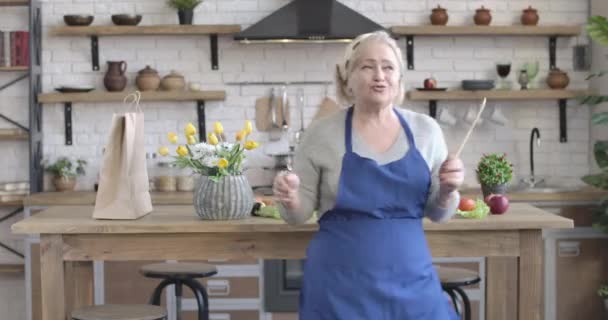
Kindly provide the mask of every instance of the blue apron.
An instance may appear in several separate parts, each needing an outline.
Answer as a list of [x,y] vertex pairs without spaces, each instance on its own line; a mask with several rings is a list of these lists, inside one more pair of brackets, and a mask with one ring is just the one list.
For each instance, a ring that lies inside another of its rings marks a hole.
[[458,319],[442,291],[426,241],[422,223],[423,214],[430,187],[430,169],[415,146],[413,135],[408,125],[399,113],[395,110],[401,124],[407,135],[409,150],[402,158],[384,165],[378,165],[374,160],[362,157],[352,151],[351,134],[353,109],[351,106],[346,115],[345,137],[346,151],[342,161],[342,168],[335,207],[324,214],[319,221],[320,228],[311,241],[307,250],[300,301],[299,320],[357,319],[374,320],[441,320]]

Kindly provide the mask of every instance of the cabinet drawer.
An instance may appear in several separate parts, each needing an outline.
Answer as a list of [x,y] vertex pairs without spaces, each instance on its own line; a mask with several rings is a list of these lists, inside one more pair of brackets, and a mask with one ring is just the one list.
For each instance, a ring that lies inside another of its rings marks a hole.
[[[207,290],[209,298],[259,298],[259,278],[255,277],[209,277],[211,278],[197,279],[203,284]],[[193,298],[191,291],[187,289],[184,289],[184,297],[189,298]]]
[[[258,310],[214,310],[210,312],[210,320],[257,320],[261,317]],[[181,314],[183,315],[182,320],[198,320],[197,312],[193,311],[186,311]]]

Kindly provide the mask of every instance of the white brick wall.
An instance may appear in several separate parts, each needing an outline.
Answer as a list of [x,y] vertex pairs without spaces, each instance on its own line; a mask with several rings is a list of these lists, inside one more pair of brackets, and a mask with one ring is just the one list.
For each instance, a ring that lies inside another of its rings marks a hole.
[[[235,81],[332,80],[333,66],[342,53],[343,45],[242,45],[226,37],[219,37],[219,54],[220,70],[211,70],[208,37],[100,37],[100,60],[102,72],[91,71],[89,39],[85,37],[52,37],[47,34],[49,27],[63,24],[62,15],[68,13],[95,13],[95,25],[110,24],[110,14],[124,12],[144,14],[142,24],[176,23],[176,14],[162,3],[141,0],[127,1],[49,0],[43,4],[45,35],[43,43],[44,91],[49,92],[56,86],[68,84],[94,85],[102,90],[107,60],[123,60],[127,62],[129,83],[132,88],[137,71],[149,64],[164,75],[173,69],[183,73],[189,81],[200,81],[206,89],[226,89],[228,94],[226,101],[207,103],[208,127],[216,120],[222,120],[230,135],[240,127],[245,114],[253,116],[255,99],[269,91],[268,86],[225,86],[224,82]],[[482,153],[506,151],[514,162],[518,177],[529,173],[528,152],[529,131],[535,126],[541,130],[543,142],[537,153],[537,171],[553,176],[549,180],[579,184],[578,175],[588,172],[589,130],[589,111],[584,107],[577,107],[573,101],[568,110],[568,144],[559,143],[558,109],[556,100],[488,103],[488,113],[498,104],[509,120],[507,127],[497,127],[486,122],[474,132],[472,139],[463,156],[468,170],[466,184],[475,185],[474,168]],[[416,37],[416,70],[406,72],[407,88],[419,86],[425,77],[435,76],[442,86],[457,87],[462,79],[495,77],[494,65],[497,60],[512,60],[514,70],[526,61],[540,60],[539,86],[543,86],[548,67],[547,39],[520,37]],[[540,24],[585,23],[587,6],[585,1],[412,1],[352,1],[344,3],[384,25],[428,23],[429,11],[438,4],[449,9],[450,24],[471,24],[474,10],[482,5],[492,9],[493,24],[518,23],[521,10],[529,5],[540,9]],[[78,189],[91,189],[99,166],[99,156],[106,138],[112,113],[122,111],[122,106],[115,104],[74,104],[74,146],[64,146],[62,105],[48,105],[44,107],[44,156],[50,158],[66,155],[82,156],[91,162],[88,173],[79,183]],[[195,11],[195,23],[237,23],[246,27],[288,2],[284,0],[253,0],[231,1],[207,0]],[[153,151],[161,144],[167,131],[178,130],[187,122],[196,120],[195,103],[146,103],[146,149]],[[0,181],[27,178],[27,145],[8,142],[1,147],[11,150],[0,162],[7,169],[0,173]],[[569,72],[573,88],[586,88],[585,73],[572,71],[571,46],[586,40],[582,39],[558,39],[558,67]],[[2,93],[2,111],[27,122],[25,83]],[[306,86],[306,124],[310,120],[325,91],[324,86]],[[444,134],[451,150],[458,145],[465,132],[465,124],[460,120],[454,128],[444,127]],[[445,102],[439,104],[460,118],[474,102]],[[13,15],[3,15],[0,28],[19,26],[26,16],[16,8]],[[268,184],[272,174],[257,174],[262,170],[250,170],[254,184]],[[253,165],[267,165],[272,160],[261,153],[249,161]],[[421,112],[428,112],[427,104],[420,102],[406,102],[406,106]],[[291,102],[295,105],[295,86],[289,90]],[[265,142],[268,135],[258,132],[258,138]],[[294,108],[291,113],[296,124],[298,119]],[[0,80],[6,81],[10,76],[0,74]],[[515,81],[515,72],[511,71],[510,80]],[[574,170],[560,170],[567,167]]]

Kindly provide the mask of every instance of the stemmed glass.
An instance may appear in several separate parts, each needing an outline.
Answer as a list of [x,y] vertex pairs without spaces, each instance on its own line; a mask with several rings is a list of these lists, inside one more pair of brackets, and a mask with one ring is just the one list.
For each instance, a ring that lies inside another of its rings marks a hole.
[[496,69],[498,76],[502,79],[499,81],[499,85],[497,85],[497,88],[502,89],[510,89],[511,85],[510,84],[506,79],[510,73],[511,69],[511,62],[507,61],[501,61],[496,64]]

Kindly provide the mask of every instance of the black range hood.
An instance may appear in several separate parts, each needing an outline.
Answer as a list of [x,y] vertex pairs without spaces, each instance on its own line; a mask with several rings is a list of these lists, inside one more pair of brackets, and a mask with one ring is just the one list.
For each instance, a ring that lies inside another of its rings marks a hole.
[[244,43],[269,42],[283,43],[298,42],[349,42],[360,34],[387,29],[335,0],[294,0],[245,30],[235,35],[234,39]]

